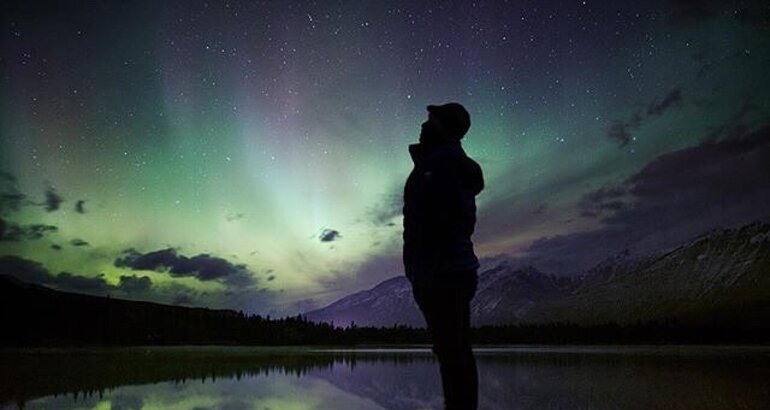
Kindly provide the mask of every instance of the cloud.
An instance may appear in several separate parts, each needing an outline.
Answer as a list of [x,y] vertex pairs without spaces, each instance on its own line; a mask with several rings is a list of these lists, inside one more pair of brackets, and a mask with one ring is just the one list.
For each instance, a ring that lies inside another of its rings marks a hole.
[[330,242],[335,241],[341,238],[341,234],[337,230],[324,228],[320,234],[318,239],[322,242]]
[[37,224],[21,225],[6,218],[7,216],[20,210],[21,206],[32,202],[25,201],[26,196],[19,192],[16,183],[16,179],[12,174],[0,171],[0,241],[17,242],[25,240],[36,240],[58,231],[56,226],[44,224]]
[[97,294],[102,295],[115,288],[108,284],[102,275],[98,275],[94,277],[88,277],[77,275],[67,272],[62,272],[58,274],[54,274],[48,271],[41,263],[16,256],[10,255],[0,257],[0,274],[10,275],[28,283],[42,285],[65,291],[72,291],[82,293]]
[[57,193],[54,187],[50,186],[45,192],[45,201],[43,204],[46,211],[51,212],[55,211],[59,209],[62,202],[63,202],[63,198]]
[[9,237],[8,232],[10,228],[9,229],[9,224],[2,218],[0,218],[0,241],[7,240],[6,237]]
[[145,276],[139,277],[135,275],[127,276],[129,275],[122,275],[118,284],[118,288],[128,293],[136,293],[145,292],[149,290],[152,286],[152,281],[149,277]]
[[712,129],[703,140],[705,142],[714,142],[722,138],[741,138],[749,131],[749,127],[746,123],[748,116],[759,107],[752,103],[750,99],[746,99],[738,108],[730,118],[721,125]]
[[86,213],[84,206],[85,202],[85,200],[78,200],[76,203],[75,207],[75,211],[78,213],[82,214]]
[[114,261],[114,265],[118,267],[125,267],[137,270],[166,271],[176,277],[194,277],[202,281],[221,280],[232,286],[249,286],[255,284],[254,275],[242,264],[233,264],[224,259],[206,254],[201,254],[191,257],[178,254],[176,250],[171,248],[141,254],[132,248],[123,252],[123,255]]
[[0,216],[8,214],[19,210],[25,198],[25,196],[18,191],[16,184],[16,178],[10,173],[0,171]]
[[631,141],[631,132],[640,126],[641,122],[641,118],[638,114],[634,114],[630,120],[625,122],[623,121],[615,121],[611,126],[607,133],[608,137],[611,139],[619,140],[621,148],[625,146]]
[[175,305],[191,305],[193,304],[193,300],[189,295],[183,294],[179,294],[173,299],[172,304]]
[[52,225],[40,224],[20,225],[10,221],[0,218],[0,241],[17,242],[25,240],[38,240],[50,234],[58,231],[57,227]]
[[682,97],[680,89],[673,89],[661,102],[654,102],[649,104],[647,110],[647,116],[657,116],[661,115],[672,106],[676,104],[681,101]]
[[0,256],[0,275],[7,275],[12,276],[29,283],[40,284],[48,283],[51,279],[52,275],[40,263],[12,255]]
[[242,213],[239,213],[235,214],[228,214],[226,217],[226,221],[230,222],[242,219],[245,215]]
[[401,186],[398,189],[383,196],[381,201],[371,208],[369,212],[369,219],[377,225],[393,226],[394,224],[393,219],[402,215],[403,209],[403,192]]
[[148,276],[122,275],[117,284],[110,284],[102,274],[90,277],[67,272],[53,274],[39,262],[9,255],[0,257],[0,275],[9,275],[17,278],[23,282],[45,286],[59,290],[103,296],[108,295],[151,301],[161,303],[231,309],[264,314],[265,312],[280,313],[276,311],[276,294],[263,288],[235,286],[228,287],[223,290],[199,291],[174,282],[157,285]]
[[83,246],[87,246],[90,244],[86,241],[78,238],[74,239],[73,238],[70,242],[72,246],[79,247]]
[[52,284],[61,289],[75,290],[81,292],[88,293],[103,294],[107,292],[110,287],[105,280],[102,275],[95,277],[86,277],[77,275],[67,272],[62,272],[55,276],[51,284]]
[[596,190],[585,194],[581,199],[578,204],[581,216],[590,217],[595,217],[607,211],[617,211],[626,205],[623,199],[627,194],[626,187],[622,186],[604,186]]
[[643,125],[652,118],[660,116],[682,100],[682,94],[681,89],[677,88],[669,92],[662,100],[649,103],[645,112],[636,112],[627,121],[614,121],[607,131],[607,136],[611,139],[617,140],[622,148],[630,143],[632,139],[632,133]]
[[647,253],[676,246],[694,236],[716,227],[730,227],[770,217],[770,211],[766,206],[770,199],[770,126],[766,126],[742,138],[735,138],[714,142],[708,142],[659,156],[639,171],[615,186],[605,186],[584,195],[577,206],[588,216],[605,224],[597,230],[541,238],[533,242],[527,250],[528,256],[541,269],[555,273],[576,273],[626,248],[638,253]]
[[26,239],[33,240],[40,239],[50,233],[58,232],[58,227],[52,225],[40,224],[32,224],[30,225],[19,226],[21,230],[25,236]]

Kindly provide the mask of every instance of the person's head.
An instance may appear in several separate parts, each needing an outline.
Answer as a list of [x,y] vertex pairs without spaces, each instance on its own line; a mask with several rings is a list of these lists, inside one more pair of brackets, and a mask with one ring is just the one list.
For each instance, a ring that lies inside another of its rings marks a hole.
[[454,102],[441,105],[428,105],[427,110],[429,114],[427,122],[423,122],[420,137],[420,142],[431,143],[446,141],[459,141],[464,137],[471,125],[470,116],[465,108],[459,103]]

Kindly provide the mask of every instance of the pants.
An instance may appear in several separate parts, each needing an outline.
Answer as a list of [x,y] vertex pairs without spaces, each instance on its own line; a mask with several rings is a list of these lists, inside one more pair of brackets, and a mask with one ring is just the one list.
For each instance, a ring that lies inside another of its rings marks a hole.
[[462,280],[429,287],[416,285],[412,287],[415,300],[424,315],[432,341],[432,349],[439,362],[446,410],[476,410],[478,401],[478,378],[475,359],[473,355],[470,336],[470,302],[476,291],[477,277],[475,270],[464,276]]

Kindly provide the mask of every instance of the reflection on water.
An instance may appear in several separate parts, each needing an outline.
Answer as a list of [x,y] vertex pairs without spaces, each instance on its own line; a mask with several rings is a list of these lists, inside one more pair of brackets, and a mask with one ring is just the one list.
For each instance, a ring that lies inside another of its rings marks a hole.
[[[192,348],[138,348],[83,350],[0,350],[0,409],[229,409],[440,409],[442,400],[438,369],[429,349],[357,349],[196,347]],[[535,346],[477,350],[480,381],[480,409],[640,409],[657,408],[680,409],[706,409],[761,408],[770,402],[770,348],[706,347],[551,347]]]

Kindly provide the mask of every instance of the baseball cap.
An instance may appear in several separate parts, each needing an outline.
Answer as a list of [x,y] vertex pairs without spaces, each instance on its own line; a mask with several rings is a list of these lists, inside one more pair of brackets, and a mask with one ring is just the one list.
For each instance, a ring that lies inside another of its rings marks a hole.
[[432,114],[446,127],[447,131],[451,133],[451,136],[459,140],[463,138],[471,125],[470,116],[466,109],[460,104],[455,102],[452,102],[441,105],[428,105],[427,108],[428,112]]

